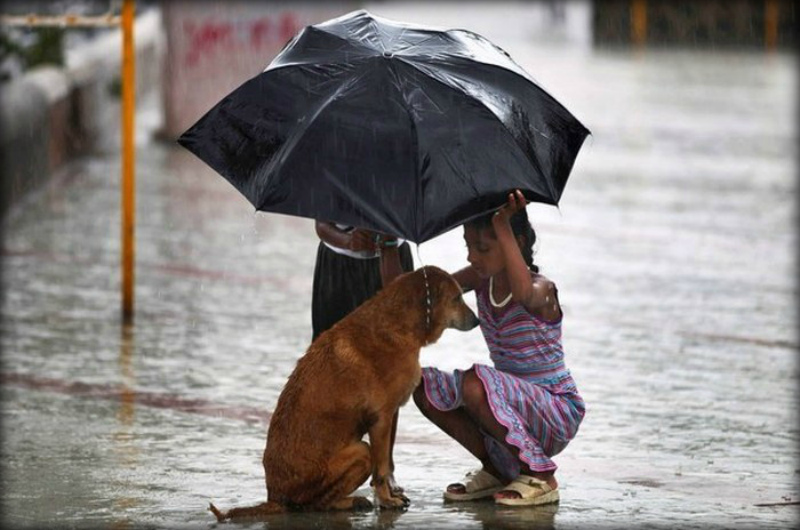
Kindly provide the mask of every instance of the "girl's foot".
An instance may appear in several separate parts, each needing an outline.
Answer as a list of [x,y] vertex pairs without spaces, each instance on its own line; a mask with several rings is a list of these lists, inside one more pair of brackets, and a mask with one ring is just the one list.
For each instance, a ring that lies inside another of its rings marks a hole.
[[448,485],[444,495],[445,499],[451,501],[460,501],[475,500],[490,497],[497,492],[503,489],[504,485],[497,477],[484,469],[481,469],[468,472],[461,482]]
[[558,501],[559,497],[558,492],[558,484],[553,474],[542,474],[538,473],[529,475],[521,474],[505,488],[494,494],[494,498],[499,504],[516,505],[522,505],[545,504]]

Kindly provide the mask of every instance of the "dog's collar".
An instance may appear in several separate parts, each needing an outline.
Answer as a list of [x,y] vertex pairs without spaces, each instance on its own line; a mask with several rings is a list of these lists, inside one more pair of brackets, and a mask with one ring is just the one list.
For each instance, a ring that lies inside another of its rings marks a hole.
[[430,288],[427,276],[427,271],[425,267],[422,268],[426,291],[426,334],[425,345],[429,344],[427,336],[430,332],[431,310],[432,303],[431,301]]

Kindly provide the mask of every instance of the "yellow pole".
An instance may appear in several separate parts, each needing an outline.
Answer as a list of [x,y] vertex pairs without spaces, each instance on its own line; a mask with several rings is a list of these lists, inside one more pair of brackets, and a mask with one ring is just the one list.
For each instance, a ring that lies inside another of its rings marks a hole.
[[778,35],[778,21],[779,17],[777,0],[765,0],[765,45],[768,51],[772,51],[777,47]]
[[122,314],[124,322],[129,323],[133,321],[134,309],[135,207],[134,125],[135,105],[135,69],[134,26],[135,4],[134,0],[123,0],[121,13],[122,37],[122,100],[121,104],[122,172],[121,198],[122,206],[121,232],[122,262]]
[[134,273],[135,185],[134,155],[135,74],[134,28],[135,0],[123,0],[121,16],[114,16],[110,10],[107,14],[98,16],[66,15],[56,16],[31,14],[27,15],[0,15],[0,25],[9,26],[44,27],[88,27],[121,26],[122,34],[122,102],[121,107],[122,165],[121,200],[122,204],[121,227],[122,309],[123,321],[126,325],[132,323],[134,311]]
[[647,33],[647,0],[632,0],[630,12],[631,20],[631,39],[634,45],[638,46],[642,46],[646,43]]

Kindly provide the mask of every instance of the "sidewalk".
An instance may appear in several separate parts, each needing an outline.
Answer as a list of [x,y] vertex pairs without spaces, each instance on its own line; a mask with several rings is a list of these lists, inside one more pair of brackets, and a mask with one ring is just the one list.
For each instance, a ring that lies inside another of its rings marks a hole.
[[[796,204],[795,60],[782,55],[655,52],[644,56],[542,48],[520,39],[506,48],[592,130],[558,209],[534,204],[530,209],[540,240],[535,260],[556,283],[564,309],[566,359],[589,408],[576,440],[557,458],[562,500],[557,507],[502,511],[491,504],[444,505],[440,491],[476,464],[467,453],[425,420],[410,402],[402,411],[395,456],[398,479],[413,503],[406,513],[292,515],[271,521],[268,528],[642,528],[794,528],[798,521],[797,506],[754,506],[799,500],[797,451]],[[137,151],[136,316],[132,329],[120,325],[119,216],[119,159],[116,152],[75,162],[44,188],[15,206],[3,226],[2,379],[2,514],[4,528],[191,528],[215,526],[207,503],[223,508],[262,501],[265,493],[261,460],[268,417],[288,376],[310,339],[311,282],[317,241],[311,221],[258,212],[225,181],[181,148],[142,140]],[[450,332],[422,353],[422,363],[451,369],[489,360],[479,332]],[[454,231],[421,246],[414,260],[454,271],[466,261],[461,232]],[[157,128],[157,101],[143,100],[137,120],[141,139]]]

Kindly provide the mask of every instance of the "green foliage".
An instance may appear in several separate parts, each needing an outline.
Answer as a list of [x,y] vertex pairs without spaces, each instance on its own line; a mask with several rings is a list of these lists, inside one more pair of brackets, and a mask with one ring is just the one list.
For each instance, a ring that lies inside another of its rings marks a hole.
[[107,86],[108,93],[113,97],[117,98],[121,98],[122,88],[122,84],[120,76],[114,76],[109,82]]
[[48,64],[58,66],[64,66],[64,29],[55,27],[30,28],[14,33],[0,30],[0,61],[15,56],[26,70],[39,65]]
[[65,29],[52,27],[47,27],[43,28],[34,28],[37,38],[34,45],[28,50],[27,61],[28,68],[42,64],[49,64],[59,66],[64,66],[64,52],[63,48],[64,34]]

